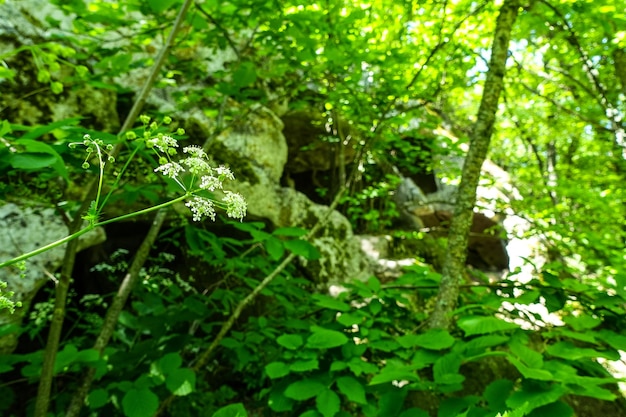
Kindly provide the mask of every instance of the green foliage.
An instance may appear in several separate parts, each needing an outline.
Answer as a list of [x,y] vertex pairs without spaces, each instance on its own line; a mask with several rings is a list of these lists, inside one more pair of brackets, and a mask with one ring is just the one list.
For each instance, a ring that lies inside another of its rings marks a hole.
[[[216,359],[197,371],[192,365],[236,307],[289,252],[307,260],[318,260],[319,250],[301,238],[308,232],[295,226],[271,230],[265,223],[222,222],[228,233],[176,219],[164,242],[177,248],[182,277],[165,269],[165,259],[156,260],[120,318],[113,340],[101,357],[91,347],[110,295],[93,295],[68,311],[76,319],[65,337],[54,368],[59,381],[54,414],[62,415],[70,394],[78,387],[79,374],[91,366],[98,378],[87,399],[90,414],[150,416],[167,396],[185,397],[169,406],[171,415],[245,416],[249,414],[308,416],[529,416],[574,415],[565,399],[574,396],[611,401],[617,398],[614,379],[598,364],[598,359],[616,360],[626,348],[624,313],[626,283],[623,145],[620,141],[623,100],[623,68],[616,57],[624,46],[624,12],[609,1],[540,3],[522,10],[511,51],[502,116],[497,122],[491,156],[514,177],[515,197],[497,203],[498,208],[527,219],[546,246],[547,263],[533,272],[533,280],[523,285],[512,280],[464,290],[450,331],[425,328],[439,280],[430,269],[418,265],[393,282],[347,282],[346,291],[334,298],[316,287],[293,264],[281,273],[244,312],[220,344]],[[398,183],[397,171],[408,177],[434,172],[453,183],[459,176],[459,165],[444,163],[463,155],[467,133],[478,108],[489,38],[495,22],[495,5],[472,2],[330,2],[326,4],[205,1],[196,4],[156,85],[176,111],[197,111],[215,121],[211,136],[259,103],[275,110],[288,101],[287,111],[309,106],[320,110],[333,130],[341,131],[340,119],[351,125],[347,153],[363,149],[363,157],[343,168],[358,171],[360,176],[343,199],[342,210],[358,230],[372,233],[391,227],[399,212],[391,197]],[[9,119],[0,123],[0,196],[37,198],[75,215],[85,174],[102,179],[108,145],[122,147],[116,163],[119,173],[105,179],[85,218],[94,226],[106,215],[105,204],[159,206],[173,194],[197,189],[199,173],[154,172],[154,167],[175,162],[164,139],[170,129],[149,119],[122,137],[91,129],[93,115],[71,115],[57,120],[47,113],[31,127]],[[114,93],[123,109],[130,84],[154,61],[155,50],[181,1],[116,2],[50,1],[74,18],[63,30],[56,13],[39,22],[37,32],[54,34],[2,52],[1,86],[23,88],[24,102],[44,90],[60,100],[84,87]],[[41,351],[0,356],[2,412],[30,400],[42,365]],[[52,304],[42,302],[33,311],[33,319],[19,331],[39,348]],[[546,325],[544,317],[524,307],[537,302],[562,320],[562,325]],[[87,134],[92,137],[86,159],[78,156],[66,146]],[[128,264],[103,266],[99,269],[119,281]],[[10,292],[0,292],[0,309],[15,307]],[[208,207],[197,203],[194,214],[214,215]],[[0,335],[16,331],[15,326],[5,326]],[[211,198],[213,190],[202,190],[201,198]],[[344,143],[340,132],[329,140]],[[15,63],[32,62],[30,70]]]

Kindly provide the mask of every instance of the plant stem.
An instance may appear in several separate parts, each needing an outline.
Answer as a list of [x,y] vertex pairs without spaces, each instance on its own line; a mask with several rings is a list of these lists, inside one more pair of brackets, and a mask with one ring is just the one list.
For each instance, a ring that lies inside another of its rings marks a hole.
[[[128,298],[132,290],[138,281],[139,277],[139,273],[145,262],[163,224],[167,214],[167,209],[163,206],[157,213],[150,229],[137,252],[131,265],[113,300],[104,320],[102,327],[94,345],[94,347],[101,355],[107,345],[113,333],[119,317]],[[95,375],[96,369],[91,367],[84,373],[82,382],[80,386],[73,396],[67,411],[66,417],[74,417],[78,416],[93,381]]]
[[126,214],[90,225],[74,233],[56,241],[32,251],[7,261],[0,263],[0,268],[8,266],[32,257],[66,243],[72,241],[94,229],[105,225],[149,213],[166,208],[178,202],[183,201],[191,195],[189,193],[172,200],[134,212]]

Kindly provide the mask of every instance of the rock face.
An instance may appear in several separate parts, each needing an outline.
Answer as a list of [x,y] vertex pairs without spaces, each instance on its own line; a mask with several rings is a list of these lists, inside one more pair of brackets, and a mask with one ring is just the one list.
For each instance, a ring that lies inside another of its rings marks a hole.
[[[0,235],[0,260],[5,261],[25,253],[32,251],[66,236],[68,231],[59,214],[53,208],[39,208],[0,201]],[[7,324],[20,324],[33,298],[41,286],[49,279],[54,279],[54,273],[60,266],[63,259],[65,246],[61,245],[26,260],[25,270],[21,270],[16,266],[10,266],[2,269],[1,279],[8,283],[7,290],[15,293],[14,300],[22,302],[23,307],[16,309],[15,313],[11,314],[6,311],[0,312],[0,326]],[[82,249],[98,243],[105,239],[102,229],[95,229],[83,236],[78,245]],[[0,354],[13,351],[17,343],[17,336],[14,332],[0,338]]]
[[[403,178],[395,196],[403,224],[410,229],[424,231],[435,237],[446,237],[454,209],[454,197],[455,187],[447,186],[433,193],[427,194],[410,178]],[[488,217],[485,213],[474,212],[469,238],[467,264],[484,271],[501,271],[509,268],[509,257],[506,246],[506,233],[496,217]]]
[[[353,235],[352,228],[347,218],[337,211],[329,212],[327,206],[314,203],[302,193],[292,188],[280,186],[280,180],[288,160],[288,146],[283,131],[283,123],[269,109],[259,106],[250,113],[244,122],[226,130],[211,142],[207,148],[208,154],[216,156],[217,162],[229,164],[238,178],[230,187],[244,196],[248,204],[248,216],[267,220],[275,227],[289,227],[298,226],[309,229],[328,215],[328,222],[310,242],[320,251],[321,257],[318,261],[301,260],[302,265],[307,269],[308,275],[318,283],[339,282],[349,279],[365,279],[371,275],[369,265],[360,249],[359,242]],[[209,126],[209,121],[196,119],[196,126]]]

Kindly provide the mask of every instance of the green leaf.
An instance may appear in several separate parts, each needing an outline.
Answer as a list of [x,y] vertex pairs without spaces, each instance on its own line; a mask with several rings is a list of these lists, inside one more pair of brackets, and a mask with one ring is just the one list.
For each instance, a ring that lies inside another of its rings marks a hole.
[[542,354],[531,349],[521,343],[517,342],[509,343],[509,347],[512,353],[518,357],[523,363],[531,368],[535,368],[539,369],[543,368],[543,358]]
[[434,381],[438,384],[459,384],[463,382],[465,378],[462,374],[459,373],[460,367],[462,363],[462,359],[461,356],[455,353],[449,353],[439,358],[435,363],[433,367]]
[[298,372],[305,372],[307,371],[319,369],[319,363],[317,359],[310,359],[312,360],[302,361],[297,361],[293,363],[289,367],[291,371]]
[[[24,147],[25,153],[12,154],[11,164],[14,168],[21,169],[39,169],[50,166],[60,175],[65,179],[69,179],[67,170],[63,159],[54,148],[42,142],[26,138],[25,136],[15,142],[16,144]],[[47,125],[46,128],[48,128],[52,125]]]
[[447,331],[434,329],[419,335],[407,335],[397,338],[397,342],[404,348],[411,348],[417,346],[433,350],[440,350],[449,348],[454,344],[455,340]]
[[177,368],[166,376],[166,387],[171,393],[177,396],[185,396],[195,391],[196,376],[192,369],[186,368]]
[[340,400],[338,396],[333,390],[326,389],[317,395],[316,402],[317,410],[325,417],[334,417],[336,413],[340,411]]
[[181,0],[148,0],[148,3],[150,7],[154,13],[160,13],[170,8],[175,4],[179,2]]
[[294,402],[293,400],[285,396],[284,392],[282,388],[286,385],[279,383],[278,386],[274,386],[271,391],[269,395],[268,402],[270,409],[276,412],[283,412],[292,410]]
[[158,408],[159,402],[158,397],[151,391],[148,388],[138,389],[133,388],[126,392],[122,401],[122,408],[126,417],[152,417]]
[[600,357],[612,360],[619,360],[619,353],[613,350],[598,350],[591,348],[583,348],[575,346],[574,344],[568,341],[562,341],[549,346],[546,348],[546,352],[553,356],[571,360],[578,360],[584,358],[595,358]]
[[399,364],[391,363],[386,366],[381,370],[379,374],[375,375],[370,381],[369,385],[375,385],[382,384],[394,381],[407,381],[414,382],[419,381],[419,377],[417,375],[410,366],[403,366]]
[[299,349],[303,344],[303,339],[300,335],[292,334],[285,334],[280,336],[275,340],[280,345],[288,349],[293,350]]
[[283,362],[278,361],[276,362],[272,362],[265,366],[265,370],[269,378],[272,379],[280,378],[289,374],[290,372],[289,366]]
[[400,413],[398,417],[429,417],[429,414],[425,411],[421,409],[417,408],[409,408]]
[[510,340],[510,336],[500,335],[487,335],[475,338],[463,344],[463,350],[469,355],[473,355],[484,352],[488,348],[502,344]]
[[514,392],[506,401],[506,405],[514,409],[524,406],[527,402],[530,411],[534,409],[554,402],[558,400],[568,391],[564,386],[555,384],[541,388],[535,384],[526,384],[522,390]]
[[255,67],[253,63],[249,62],[243,62],[233,73],[233,77],[232,77],[234,85],[240,88],[250,86],[256,81],[257,75]]
[[367,402],[365,394],[365,390],[362,384],[356,379],[349,376],[339,377],[336,381],[337,385],[340,392],[346,396],[350,401],[360,404],[366,404]]
[[307,340],[306,346],[310,348],[317,349],[324,349],[336,347],[341,346],[345,344],[349,341],[348,337],[344,334],[340,332],[323,328],[313,327],[313,333]]
[[533,417],[556,417],[554,416],[563,417],[570,417],[574,415],[574,410],[568,405],[561,401],[559,401],[534,409],[530,415]]
[[312,398],[316,396],[325,389],[324,385],[317,381],[309,379],[305,379],[291,383],[284,392],[285,397],[300,401],[303,401]]
[[182,364],[182,358],[179,353],[173,352],[165,355],[158,360],[158,365],[163,375],[167,375],[179,368]]
[[467,316],[459,319],[457,324],[464,332],[466,336],[469,336],[496,332],[501,331],[517,329],[519,326],[513,323],[506,322],[495,317],[475,316]]
[[499,379],[490,383],[485,389],[483,396],[487,401],[490,409],[495,410],[502,409],[506,408],[506,400],[509,396],[512,390],[514,385],[513,381],[506,379]]
[[362,314],[358,313],[354,314],[350,313],[341,313],[337,318],[337,322],[347,327],[350,327],[356,324],[360,324],[364,321],[364,317]]
[[271,259],[275,261],[281,259],[284,254],[284,247],[283,242],[278,239],[274,238],[268,238],[264,243],[265,248],[270,256]]
[[320,294],[313,294],[312,297],[316,305],[320,307],[343,312],[347,312],[351,310],[351,306],[346,303],[328,295]]
[[554,379],[554,377],[551,372],[543,369],[539,369],[531,368],[523,364],[516,358],[509,354],[508,358],[509,362],[516,367],[519,372],[526,378],[546,381],[550,381]]
[[53,155],[41,153],[19,153],[15,154],[12,154],[10,158],[10,164],[13,168],[27,170],[36,170],[52,166],[56,161],[56,159]]
[[248,416],[247,412],[242,403],[235,403],[222,407],[215,412],[211,417],[246,417]]
[[301,416],[298,417],[319,417],[322,415],[316,410],[309,410],[299,415]]
[[291,240],[284,242],[284,246],[290,251],[299,256],[301,256],[308,260],[316,260],[320,258],[320,254],[316,247],[310,243],[306,241],[302,240]]
[[87,398],[87,403],[90,409],[96,409],[101,407],[108,403],[109,399],[109,395],[107,390],[102,389],[96,389],[91,391]]

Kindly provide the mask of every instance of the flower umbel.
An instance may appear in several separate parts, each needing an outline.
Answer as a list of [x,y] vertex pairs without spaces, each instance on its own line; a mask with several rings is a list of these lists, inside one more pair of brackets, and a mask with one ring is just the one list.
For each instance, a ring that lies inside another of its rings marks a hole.
[[226,205],[227,215],[232,218],[237,218],[242,220],[246,213],[247,208],[247,204],[244,199],[240,194],[229,191],[225,191],[225,195],[223,201]]
[[[147,129],[144,133],[145,146],[157,154],[160,165],[153,171],[174,180],[185,192],[189,200],[184,204],[191,210],[193,221],[201,221],[205,216],[214,221],[216,215],[215,206],[225,209],[228,216],[234,218],[243,219],[247,209],[247,205],[244,199],[240,194],[229,191],[223,191],[224,195],[220,201],[208,193],[224,190],[223,182],[236,179],[230,168],[224,166],[212,167],[207,153],[200,147],[195,145],[187,146],[182,149],[185,155],[180,159],[174,160],[178,146],[177,140],[171,136],[162,133],[154,134],[153,123],[148,117],[142,117],[141,121]],[[165,125],[172,120],[164,120]]]
[[188,208],[189,207],[193,214],[193,221],[199,221],[205,216],[211,218],[211,220],[215,221],[215,216],[214,203],[208,199],[196,196],[185,204]]

